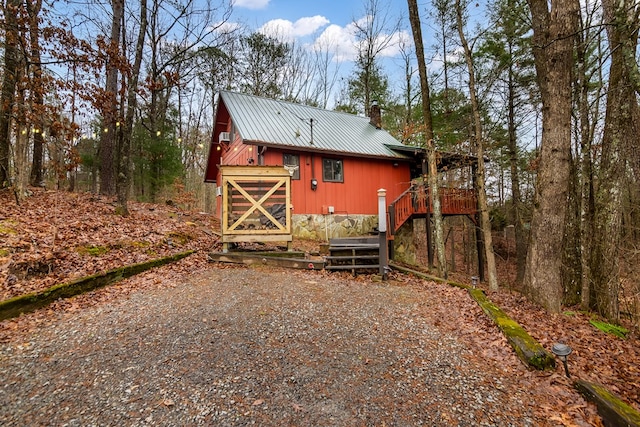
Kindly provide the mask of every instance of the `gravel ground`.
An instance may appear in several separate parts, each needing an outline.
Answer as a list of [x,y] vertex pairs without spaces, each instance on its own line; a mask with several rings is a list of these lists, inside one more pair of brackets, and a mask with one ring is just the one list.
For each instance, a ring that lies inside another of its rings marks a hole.
[[[399,281],[375,282],[342,274],[257,268],[213,266],[191,277],[168,278],[160,287],[132,293],[126,298],[64,315],[20,340],[0,344],[0,425],[113,426],[161,425],[166,426],[210,425],[219,426],[554,426],[541,406],[551,388],[549,377],[525,370],[490,324],[482,324],[484,316],[463,291],[433,283]],[[583,404],[573,393],[566,392],[566,399]]]

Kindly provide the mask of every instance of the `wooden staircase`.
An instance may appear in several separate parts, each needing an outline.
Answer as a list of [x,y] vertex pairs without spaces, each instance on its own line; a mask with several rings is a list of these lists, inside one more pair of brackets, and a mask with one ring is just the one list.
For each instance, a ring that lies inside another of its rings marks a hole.
[[379,271],[379,240],[377,236],[375,237],[338,238],[330,239],[329,244],[329,256],[325,256],[325,269],[334,271],[339,270],[348,271],[350,269],[355,276],[357,271],[368,270]]
[[[408,220],[414,216],[423,217],[433,213],[433,208],[430,202],[429,187],[414,184],[389,205],[388,211],[389,221],[389,231],[393,234]],[[468,189],[451,188],[441,187],[439,191],[442,215],[467,215],[474,216],[477,212],[477,202],[474,190]]]

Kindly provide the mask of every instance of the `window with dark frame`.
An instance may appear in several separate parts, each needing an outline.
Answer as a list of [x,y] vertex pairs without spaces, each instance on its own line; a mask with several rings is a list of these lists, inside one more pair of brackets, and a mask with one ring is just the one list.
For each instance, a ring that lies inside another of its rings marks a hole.
[[297,167],[293,172],[292,176],[290,177],[294,180],[298,180],[300,179],[300,175],[299,164],[300,166],[299,156],[297,155],[285,153],[283,155],[283,165],[293,167],[297,166]]
[[343,164],[342,160],[335,159],[323,158],[323,181],[328,182],[344,182],[343,168]]

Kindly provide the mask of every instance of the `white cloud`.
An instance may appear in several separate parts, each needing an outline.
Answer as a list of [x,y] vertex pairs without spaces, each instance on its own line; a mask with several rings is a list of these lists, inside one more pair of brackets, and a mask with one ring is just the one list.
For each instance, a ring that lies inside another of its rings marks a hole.
[[310,35],[314,33],[319,29],[325,26],[329,23],[329,20],[322,16],[316,15],[317,16],[300,18],[295,23],[288,20],[280,19],[276,19],[269,21],[262,26],[258,31],[266,35],[278,38],[280,40],[288,42],[294,41],[296,38]]
[[354,39],[353,26],[341,27],[337,25],[330,25],[325,29],[315,41],[313,47],[318,50],[328,51],[334,53],[334,60],[337,62],[349,61],[355,59],[357,51]]
[[257,10],[266,8],[271,0],[232,0],[232,5],[235,7],[245,8],[253,10]]
[[[383,57],[394,57],[400,54],[401,50],[401,45],[403,44],[406,46],[413,46],[413,39],[406,31],[402,30],[391,35],[391,38],[386,48],[381,51],[380,54]],[[388,37],[386,34],[382,37]]]
[[314,33],[321,28],[329,24],[330,22],[328,19],[321,15],[317,15],[312,17],[305,17],[301,18],[294,23],[294,35],[301,36],[309,35]]
[[210,29],[222,34],[228,34],[240,29],[241,25],[238,23],[227,21],[223,21],[215,24],[213,26],[209,27]]
[[[318,50],[327,50],[335,54],[334,60],[338,62],[350,61],[355,60],[357,56],[356,27],[356,23],[351,23],[344,27],[333,25],[326,28],[313,44],[313,47]],[[379,54],[380,57],[396,57],[400,52],[400,41],[407,45],[412,45],[412,37],[405,31],[401,31],[390,35],[381,35],[379,38],[379,43],[387,42],[387,46]],[[366,24],[366,18],[362,18],[358,23],[361,26]]]

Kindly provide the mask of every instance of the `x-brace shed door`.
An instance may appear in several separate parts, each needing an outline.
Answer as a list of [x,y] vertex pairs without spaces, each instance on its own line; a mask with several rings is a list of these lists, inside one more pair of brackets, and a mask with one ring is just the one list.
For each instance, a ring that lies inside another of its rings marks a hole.
[[291,241],[290,176],[289,172],[280,166],[222,166],[222,225],[223,243],[232,242]]

